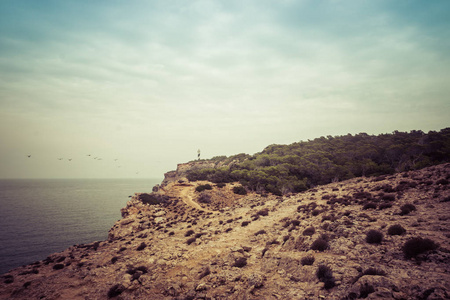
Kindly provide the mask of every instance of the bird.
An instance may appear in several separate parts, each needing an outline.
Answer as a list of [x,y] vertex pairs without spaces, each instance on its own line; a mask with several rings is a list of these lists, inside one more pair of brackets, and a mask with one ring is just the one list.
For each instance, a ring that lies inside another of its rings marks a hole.
[[72,161],[71,157],[70,159],[67,160]]
[[58,160],[62,160],[64,158],[58,158]]
[[91,156],[89,153],[87,156]]
[[31,155],[27,155],[28,158],[31,158]]

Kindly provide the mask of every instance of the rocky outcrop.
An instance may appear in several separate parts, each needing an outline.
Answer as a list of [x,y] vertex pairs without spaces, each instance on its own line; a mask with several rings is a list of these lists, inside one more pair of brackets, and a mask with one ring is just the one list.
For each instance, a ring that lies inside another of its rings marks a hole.
[[[197,185],[205,183],[171,181],[157,192],[167,200],[155,205],[144,204],[136,194],[122,211],[123,217],[110,231],[108,240],[72,247],[33,264],[12,270],[1,277],[0,298],[7,299],[291,299],[450,299],[450,251],[448,242],[450,237],[450,163],[421,170],[374,178],[357,178],[320,187],[301,193],[283,197],[253,194],[241,196],[232,193],[232,183],[222,187],[212,185],[213,189],[199,193],[194,190]],[[206,193],[208,201],[200,202]]]

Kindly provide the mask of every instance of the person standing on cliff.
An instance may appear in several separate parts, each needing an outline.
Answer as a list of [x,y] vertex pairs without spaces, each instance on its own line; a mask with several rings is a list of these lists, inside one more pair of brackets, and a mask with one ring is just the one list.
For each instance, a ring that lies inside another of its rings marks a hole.
[[198,160],[200,160],[200,150],[199,148],[197,152],[198,154]]

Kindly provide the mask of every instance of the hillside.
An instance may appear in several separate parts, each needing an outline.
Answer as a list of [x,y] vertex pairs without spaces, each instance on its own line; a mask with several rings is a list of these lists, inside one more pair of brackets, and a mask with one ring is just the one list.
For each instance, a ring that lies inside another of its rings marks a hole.
[[136,194],[122,211],[122,217],[110,231],[108,240],[85,245],[76,245],[36,263],[15,269],[3,275],[0,290],[0,299],[301,299],[449,299],[450,293],[450,216],[450,164],[446,163],[418,170],[376,177],[360,177],[316,187],[300,193],[283,196],[250,192],[246,195],[237,195],[231,191],[238,183],[228,183],[224,186],[209,183],[213,189],[197,192],[195,188],[208,182],[192,182],[173,176],[151,194]]
[[433,131],[426,133],[421,131],[401,132],[396,131],[391,134],[371,135],[364,133],[334,137],[330,136],[295,143],[288,145],[270,145],[261,152],[253,155],[241,154],[229,157],[223,156],[197,162],[197,167],[181,171],[186,173],[187,178],[192,181],[199,180],[206,180],[218,183],[239,181],[246,189],[260,193],[268,192],[277,195],[282,195],[304,191],[315,186],[362,176],[375,176],[419,169],[433,165],[450,162],[450,127],[437,132]]

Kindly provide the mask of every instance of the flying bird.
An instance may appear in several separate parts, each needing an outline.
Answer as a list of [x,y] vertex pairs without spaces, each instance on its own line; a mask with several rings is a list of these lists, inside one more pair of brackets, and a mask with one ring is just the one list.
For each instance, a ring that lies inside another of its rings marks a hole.
[[71,157],[70,159],[67,160],[72,161]]
[[58,160],[62,160],[64,158],[58,158]]
[[27,155],[28,158],[31,158],[31,155]]

